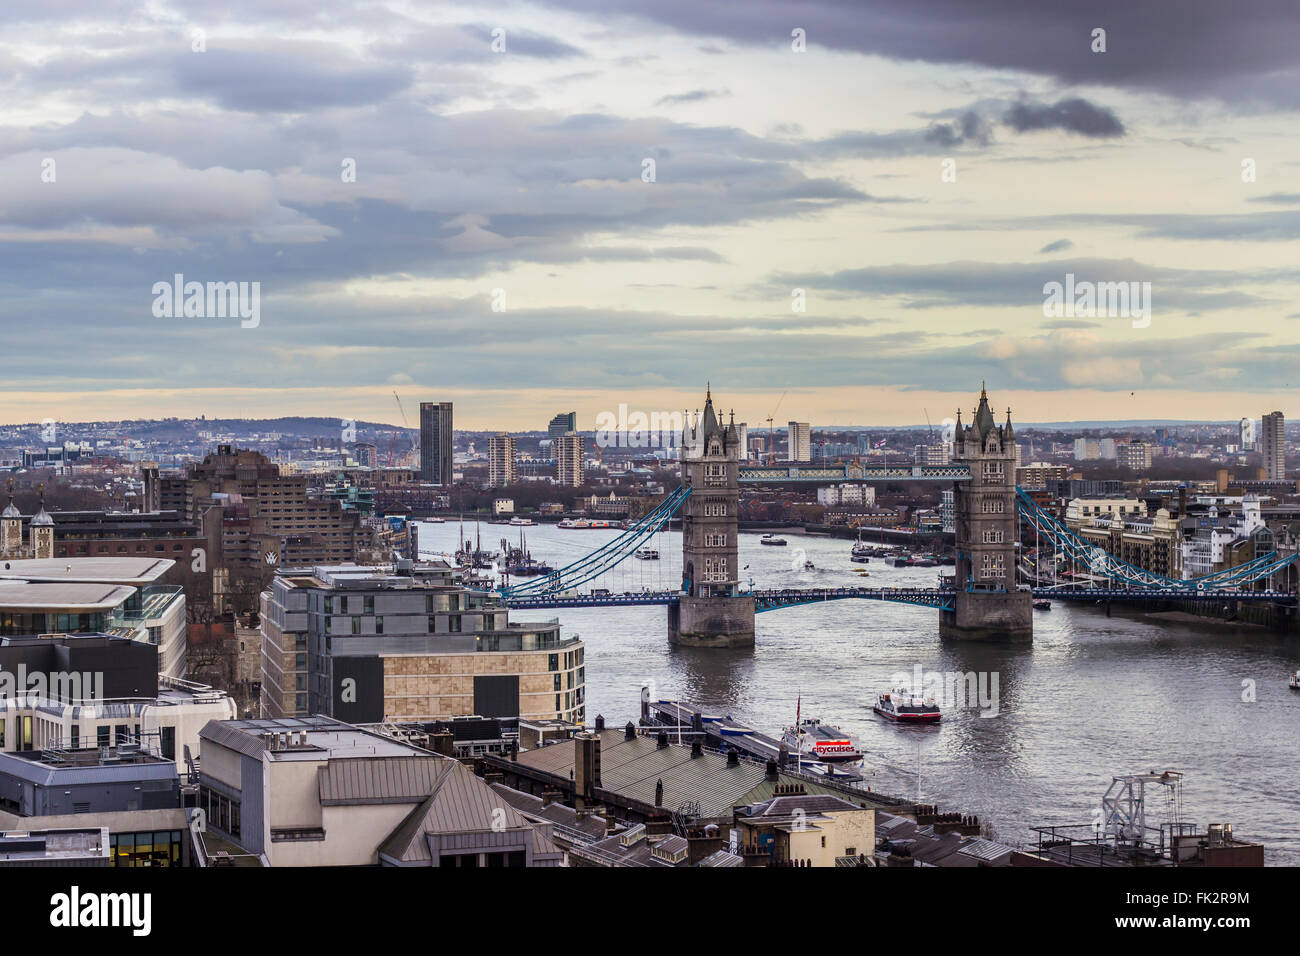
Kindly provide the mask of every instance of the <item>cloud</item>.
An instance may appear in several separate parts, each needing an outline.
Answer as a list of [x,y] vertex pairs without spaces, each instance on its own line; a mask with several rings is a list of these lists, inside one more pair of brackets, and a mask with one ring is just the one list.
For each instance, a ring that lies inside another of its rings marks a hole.
[[1003,122],[1019,132],[1059,129],[1093,138],[1110,138],[1124,135],[1126,129],[1112,111],[1104,107],[1098,107],[1081,98],[1062,99],[1054,104],[1026,102],[1017,103],[1003,116]]
[[1071,240],[1063,238],[1044,245],[1038,252],[1045,254],[1063,251],[1073,248],[1074,244]]
[[706,101],[730,95],[729,91],[720,91],[701,89],[697,89],[683,93],[666,95],[657,101],[657,105],[678,105]]

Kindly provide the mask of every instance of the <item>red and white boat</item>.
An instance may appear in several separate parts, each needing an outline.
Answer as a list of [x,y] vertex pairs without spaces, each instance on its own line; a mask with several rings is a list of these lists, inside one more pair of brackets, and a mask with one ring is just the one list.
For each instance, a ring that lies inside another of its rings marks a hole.
[[797,718],[797,724],[785,728],[782,738],[792,757],[798,760],[832,764],[857,763],[863,759],[863,754],[853,740],[836,726],[824,723],[815,718],[801,719]]
[[880,694],[873,710],[877,713],[891,720],[902,723],[938,723],[941,719],[940,707],[934,698],[914,695],[904,689],[895,688],[888,693]]

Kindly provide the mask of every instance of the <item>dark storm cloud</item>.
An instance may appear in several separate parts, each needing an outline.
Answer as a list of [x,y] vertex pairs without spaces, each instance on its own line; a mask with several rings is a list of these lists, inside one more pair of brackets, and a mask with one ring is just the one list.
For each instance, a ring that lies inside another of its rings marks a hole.
[[[624,0],[617,4],[628,17],[644,18],[690,34],[727,38],[740,43],[789,48],[791,29],[805,29],[809,54],[821,48],[874,54],[906,61],[977,65],[1039,74],[1072,85],[1103,85],[1153,90],[1176,97],[1216,96],[1235,101],[1300,107],[1300,5],[1291,0],[1259,0],[1246,6],[1214,0],[1186,0],[1176,3],[1136,3],[1131,0],[983,0],[977,4],[964,0],[809,0],[794,6],[786,0],[662,0],[654,3]],[[548,0],[551,5],[609,17],[613,0]],[[1107,52],[1092,53],[1092,30],[1106,29]]]
[[1124,135],[1125,128],[1113,112],[1105,107],[1098,107],[1081,98],[1076,97],[1061,100],[1053,104],[1025,102],[1014,105],[1003,118],[1003,122],[1019,132],[1059,129],[1094,138],[1110,138]]
[[1073,247],[1074,243],[1071,240],[1063,238],[1044,245],[1038,252],[1045,254],[1067,250]]

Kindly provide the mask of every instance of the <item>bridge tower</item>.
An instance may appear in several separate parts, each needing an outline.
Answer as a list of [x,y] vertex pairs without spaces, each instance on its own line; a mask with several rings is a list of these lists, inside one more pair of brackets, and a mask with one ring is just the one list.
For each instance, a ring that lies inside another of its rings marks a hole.
[[983,387],[972,425],[963,427],[959,410],[954,438],[954,462],[969,465],[971,481],[954,483],[954,506],[956,551],[954,610],[940,612],[941,637],[964,640],[1032,641],[1032,598],[1029,592],[1016,589],[1017,508],[1016,503],[1016,450],[1009,408],[1004,426],[997,426]]
[[693,489],[681,508],[683,551],[683,593],[678,603],[668,607],[669,639],[676,644],[706,647],[753,647],[755,631],[755,606],[752,596],[739,594],[738,531],[740,438],[732,414],[730,423],[723,427],[715,414],[709,389],[703,413],[685,421],[680,449],[683,484]]

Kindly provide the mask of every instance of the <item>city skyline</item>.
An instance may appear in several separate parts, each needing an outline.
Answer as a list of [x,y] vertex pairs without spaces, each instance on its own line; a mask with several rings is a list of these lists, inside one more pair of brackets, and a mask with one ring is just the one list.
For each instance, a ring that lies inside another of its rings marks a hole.
[[[310,414],[388,420],[392,390],[451,401],[469,427],[521,428],[539,406],[577,410],[585,421],[619,401],[648,410],[679,408],[708,377],[747,421],[764,420],[787,389],[783,417],[900,424],[953,414],[981,379],[1025,420],[1068,420],[1084,406],[1094,418],[1227,418],[1287,406],[1297,307],[1293,245],[1300,232],[1300,156],[1291,129],[1299,85],[1289,43],[1300,13],[1281,2],[1258,4],[1249,20],[1207,1],[1183,5],[1199,29],[1173,32],[1116,2],[1025,12],[1009,0],[973,18],[947,0],[919,10],[896,0],[850,9],[835,3],[598,8],[581,0],[524,3],[485,15],[469,3],[412,11],[382,5],[360,14],[345,4],[311,13],[309,40],[296,4],[236,4],[226,20],[178,0],[130,13],[79,3],[16,12],[3,52],[9,71],[0,197],[11,375],[0,395],[0,419],[79,419],[90,406],[114,417]],[[1146,317],[1047,315],[1048,284],[1149,283]],[[255,284],[255,318],[184,316],[185,282]]]

